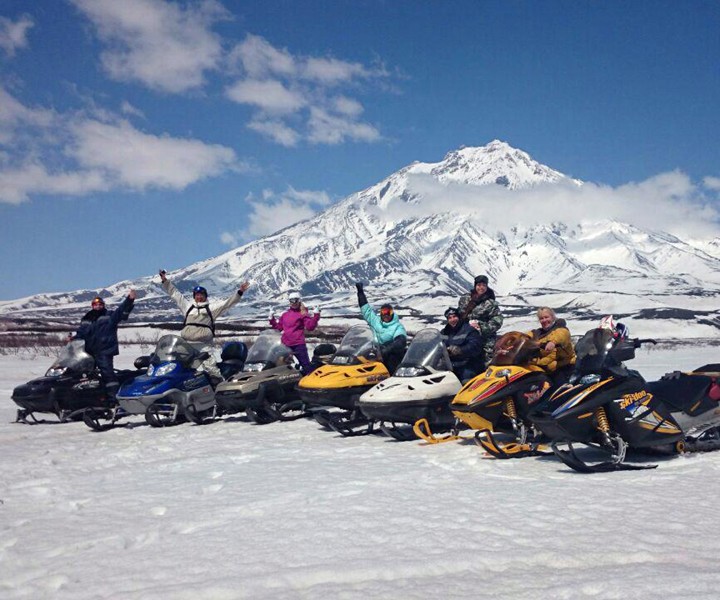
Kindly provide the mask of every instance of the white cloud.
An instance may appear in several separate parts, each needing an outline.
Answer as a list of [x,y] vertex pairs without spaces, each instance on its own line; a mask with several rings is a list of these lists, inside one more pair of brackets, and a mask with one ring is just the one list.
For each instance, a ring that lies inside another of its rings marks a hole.
[[306,101],[300,93],[288,89],[280,81],[272,80],[244,80],[236,83],[227,90],[227,96],[235,102],[254,105],[269,113],[281,115],[295,113],[305,105]]
[[358,63],[353,63],[331,58],[316,58],[310,57],[304,63],[301,77],[319,82],[325,85],[336,85],[342,82],[347,82],[357,78],[366,78],[371,76],[371,72],[362,65]]
[[379,140],[381,136],[380,132],[372,125],[354,120],[351,116],[341,115],[334,115],[320,108],[311,108],[308,124],[309,132],[308,138],[312,143],[338,144],[346,140],[371,142]]
[[302,138],[317,144],[337,144],[347,141],[374,142],[383,139],[377,127],[360,120],[365,109],[359,100],[344,93],[338,93],[340,86],[358,91],[372,81],[388,78],[387,72],[383,68],[371,67],[334,58],[293,56],[288,50],[275,48],[267,40],[255,35],[248,35],[229,55],[231,65],[239,68],[243,75],[234,84],[227,87],[226,94],[232,101],[252,106],[256,111],[250,118],[249,128],[284,146],[295,146]]
[[127,115],[139,117],[145,119],[145,114],[141,110],[133,105],[129,102],[124,100],[121,104],[120,109],[122,113]]
[[275,48],[260,36],[248,34],[245,39],[232,50],[228,58],[230,63],[234,65],[239,63],[247,75],[251,78],[261,79],[271,77],[281,76],[292,77],[296,75],[298,67],[293,57],[287,50]]
[[5,130],[15,130],[23,126],[44,127],[49,126],[53,119],[53,112],[46,109],[29,108],[24,105],[0,86],[0,131]]
[[237,166],[237,159],[233,150],[223,146],[206,144],[198,140],[173,138],[168,136],[157,136],[140,132],[125,121],[117,123],[104,123],[92,120],[86,120],[74,125],[73,132],[76,141],[70,152],[82,167],[102,170],[121,186],[136,189],[144,189],[150,187],[160,187],[180,190],[204,178],[215,176]]
[[277,195],[270,190],[263,190],[260,199],[250,194],[245,200],[251,210],[246,216],[247,226],[243,229],[233,232],[223,232],[220,237],[222,243],[232,247],[238,246],[242,243],[268,235],[303,220],[311,217],[323,208],[330,204],[331,199],[327,193],[323,191],[297,190],[290,186],[282,193]]
[[109,190],[111,186],[105,177],[98,171],[62,171],[51,173],[41,164],[29,162],[18,167],[4,169],[0,168],[0,202],[16,204],[29,200],[30,196],[35,194],[70,195],[84,195],[89,193]]
[[716,191],[720,191],[720,177],[716,177],[708,176],[703,179],[703,183],[706,188],[712,190]]
[[175,93],[201,87],[204,83],[204,71],[218,69],[223,56],[220,37],[209,29],[216,22],[229,18],[229,12],[216,0],[204,0],[186,6],[161,0],[70,0],[97,28],[99,37],[107,45],[102,53],[102,64],[109,75],[118,81],[138,81],[153,89]]
[[436,213],[443,210],[476,216],[486,230],[505,231],[510,225],[528,226],[559,221],[572,225],[583,222],[611,219],[654,230],[665,231],[679,235],[716,235],[720,224],[720,210],[685,174],[676,171],[658,175],[645,181],[613,187],[588,183],[578,186],[572,183],[546,184],[523,190],[509,190],[501,185],[471,186],[441,183],[429,175],[414,174],[409,176],[408,192],[418,197],[415,203],[391,202],[387,209],[391,217],[399,219]]
[[282,121],[270,119],[265,119],[261,116],[257,116],[248,124],[248,128],[258,132],[273,140],[275,142],[286,147],[295,147],[301,138],[300,134]]
[[28,15],[23,15],[15,22],[5,17],[0,16],[0,47],[7,55],[12,57],[18,49],[26,48],[28,44],[27,36],[29,31],[34,25],[33,21]]
[[0,201],[14,204],[25,201],[35,194],[62,195],[80,195],[116,189],[144,190],[150,188],[182,189],[201,180],[229,171],[246,171],[251,169],[240,162],[231,148],[197,140],[145,133],[134,128],[130,123],[104,111],[102,120],[81,115],[64,115],[41,109],[27,108],[0,86],[0,143],[4,148],[0,155]]
[[334,108],[338,113],[351,117],[357,117],[365,111],[363,107],[357,100],[343,96],[338,96],[331,101]]

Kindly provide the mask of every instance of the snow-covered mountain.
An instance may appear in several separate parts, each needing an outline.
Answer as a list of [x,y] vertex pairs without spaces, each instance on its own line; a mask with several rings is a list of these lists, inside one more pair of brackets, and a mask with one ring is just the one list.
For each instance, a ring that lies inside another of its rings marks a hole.
[[[591,222],[565,223],[559,214],[550,223],[522,224],[510,221],[501,229],[487,226],[484,216],[491,200],[495,212],[509,196],[531,188],[546,200],[536,207],[539,215],[551,214],[554,190],[583,184],[533,160],[528,154],[496,140],[483,147],[464,148],[451,152],[439,163],[413,163],[374,185],[352,195],[307,220],[213,258],[195,263],[167,275],[184,291],[202,283],[215,296],[232,293],[245,278],[254,283],[235,313],[240,318],[261,318],[272,307],[284,306],[287,290],[300,289],[308,304],[320,303],[328,316],[355,313],[354,281],[367,280],[370,301],[393,301],[402,313],[428,323],[455,302],[477,274],[487,273],[511,324],[514,317],[532,323],[532,310],[539,305],[553,306],[568,319],[584,320],[608,313],[639,319],[660,318],[673,320],[672,336],[715,337],[720,329],[720,240],[683,240],[664,232],[650,231],[611,219]],[[57,294],[44,294],[0,304],[0,315],[77,317],[79,305],[84,308],[97,289]],[[149,320],[177,320],[176,310],[157,285],[157,276],[109,285],[102,293],[117,301],[133,286],[141,296],[134,315]],[[455,211],[457,197],[472,210]],[[488,190],[499,195],[488,201]]]

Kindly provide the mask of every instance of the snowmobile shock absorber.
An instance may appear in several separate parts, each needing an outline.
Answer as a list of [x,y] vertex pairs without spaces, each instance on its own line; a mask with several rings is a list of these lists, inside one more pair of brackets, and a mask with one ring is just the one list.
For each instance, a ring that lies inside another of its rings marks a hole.
[[595,417],[597,422],[597,426],[600,431],[606,434],[610,432],[610,427],[608,419],[604,407],[599,407],[595,412]]
[[509,418],[514,422],[517,420],[517,412],[513,397],[508,397],[505,402],[504,411],[505,415]]

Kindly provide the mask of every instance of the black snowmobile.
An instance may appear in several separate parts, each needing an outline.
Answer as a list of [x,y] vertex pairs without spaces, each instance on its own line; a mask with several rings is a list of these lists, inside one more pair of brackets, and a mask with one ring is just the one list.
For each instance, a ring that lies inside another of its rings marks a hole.
[[[17,412],[16,422],[30,424],[47,422],[36,418],[35,413],[54,414],[60,422],[82,419],[83,411],[87,408],[106,401],[107,394],[93,357],[85,351],[84,340],[72,340],[62,348],[57,358],[43,377],[37,378],[16,387],[12,394],[12,400],[20,407]],[[120,384],[130,380],[143,373],[144,369],[136,365],[136,370],[115,370]]]
[[[720,449],[720,413],[718,402],[720,398],[720,364],[708,364],[690,373],[671,373],[654,382],[646,382],[639,372],[627,368],[622,362],[634,358],[636,349],[647,343],[657,343],[651,339],[631,339],[627,337],[627,329],[618,324],[618,330],[597,328],[588,331],[576,346],[576,369],[570,383],[558,389],[551,397],[552,412],[533,415],[533,420],[536,426],[552,440],[552,450],[566,465],[579,472],[600,472],[656,468],[655,464],[634,464],[625,462],[627,450],[642,450],[666,453]],[[605,459],[592,463],[586,461],[577,452],[573,444],[579,444],[598,450]]]

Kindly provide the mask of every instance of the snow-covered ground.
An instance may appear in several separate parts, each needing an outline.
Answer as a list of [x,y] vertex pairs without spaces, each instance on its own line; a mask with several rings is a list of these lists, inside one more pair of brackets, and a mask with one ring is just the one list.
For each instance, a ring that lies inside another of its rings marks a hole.
[[[0,356],[0,598],[83,599],[387,598],[598,599],[716,598],[720,582],[717,560],[720,555],[720,453],[660,459],[657,470],[588,475],[571,472],[553,457],[503,461],[487,458],[472,441],[429,446],[419,442],[399,443],[380,436],[342,438],[307,420],[258,426],[236,417],[203,426],[186,425],[160,430],[148,427],[140,417],[131,426],[94,434],[82,423],[31,426],[14,424],[15,406],[10,399],[13,387],[45,372],[51,361],[49,357]],[[632,365],[651,379],[673,369],[690,369],[708,362],[720,362],[720,349],[684,346],[678,349],[641,350]],[[133,356],[123,350],[117,366],[128,366]]]

